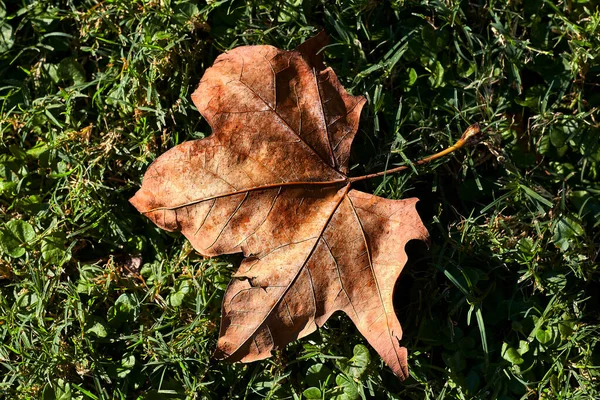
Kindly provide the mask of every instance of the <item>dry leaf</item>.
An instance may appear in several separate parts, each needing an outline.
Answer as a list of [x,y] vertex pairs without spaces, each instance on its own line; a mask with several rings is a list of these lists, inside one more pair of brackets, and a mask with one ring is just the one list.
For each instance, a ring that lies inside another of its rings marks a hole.
[[389,200],[351,189],[347,175],[350,149],[365,99],[347,94],[330,68],[325,68],[317,52],[326,44],[327,37],[323,32],[292,51],[283,51],[271,46],[242,46],[219,56],[207,71],[191,98],[213,129],[212,136],[178,145],[161,156],[148,168],[141,188],[131,200],[133,205],[163,229],[182,232],[198,252],[207,256],[243,252],[245,258],[228,287],[223,301],[221,328],[216,357],[245,362],[268,358],[273,350],[315,331],[337,310],[344,311],[397,376],[407,377],[406,349],[398,344],[403,334],[392,303],[394,285],[406,261],[405,244],[412,239],[426,239],[428,235],[415,209],[417,199]]

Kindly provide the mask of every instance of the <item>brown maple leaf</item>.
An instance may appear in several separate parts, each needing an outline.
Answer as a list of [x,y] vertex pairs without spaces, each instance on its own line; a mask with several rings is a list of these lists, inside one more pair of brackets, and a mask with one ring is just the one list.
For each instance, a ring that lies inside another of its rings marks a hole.
[[268,358],[273,350],[313,332],[337,310],[345,312],[394,373],[401,378],[407,377],[407,351],[400,344],[402,329],[394,311],[392,298],[395,283],[406,262],[405,244],[412,239],[427,240],[428,234],[415,209],[417,199],[389,200],[351,189],[352,178],[347,177],[350,147],[357,130],[364,97],[350,95],[343,88],[331,68],[325,68],[317,52],[327,43],[323,32],[290,52],[267,46],[239,47],[219,56],[212,67],[207,70],[192,98],[198,109],[212,127],[213,136],[180,144],[159,157],[146,171],[142,187],[130,201],[133,205],[163,229],[182,232],[197,251],[206,256],[242,252],[245,258],[226,291],[222,307],[222,319],[216,357],[247,362]]

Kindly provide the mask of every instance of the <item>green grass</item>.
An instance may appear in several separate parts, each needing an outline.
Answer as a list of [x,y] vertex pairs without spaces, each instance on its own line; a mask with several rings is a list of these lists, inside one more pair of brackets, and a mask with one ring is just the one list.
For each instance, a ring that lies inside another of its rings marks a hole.
[[[304,398],[461,399],[591,399],[600,397],[600,114],[600,13],[597,1],[440,1],[317,0],[275,1],[109,0],[98,2],[5,0],[0,6],[0,397],[26,399]],[[379,171],[438,151],[452,143],[467,126],[478,121],[489,136],[484,143],[413,172],[357,184],[357,188],[389,198],[420,197],[419,210],[431,234],[431,246],[409,243],[409,262],[396,288],[397,314],[405,330],[403,344],[408,347],[411,378],[400,384],[345,316],[334,316],[322,330],[277,352],[271,359],[249,365],[218,363],[210,358],[217,340],[221,298],[240,257],[202,259],[181,236],[159,230],[128,203],[150,162],[177,143],[211,134],[208,126],[191,103],[190,95],[203,73],[220,53],[235,46],[266,43],[290,50],[323,27],[333,37],[325,57],[347,89],[368,98],[351,158],[353,176]]]

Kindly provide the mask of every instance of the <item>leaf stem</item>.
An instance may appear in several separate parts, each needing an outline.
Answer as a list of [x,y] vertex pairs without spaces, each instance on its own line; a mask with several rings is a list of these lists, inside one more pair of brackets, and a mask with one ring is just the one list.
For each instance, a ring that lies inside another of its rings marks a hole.
[[[469,146],[475,144],[481,140],[482,135],[478,124],[475,124],[468,127],[464,132],[459,140],[453,145],[444,150],[414,162],[414,165],[420,166],[445,156],[465,146]],[[350,183],[386,175],[406,170],[410,168],[407,164],[402,166],[379,172],[356,177],[352,177],[348,179]]]

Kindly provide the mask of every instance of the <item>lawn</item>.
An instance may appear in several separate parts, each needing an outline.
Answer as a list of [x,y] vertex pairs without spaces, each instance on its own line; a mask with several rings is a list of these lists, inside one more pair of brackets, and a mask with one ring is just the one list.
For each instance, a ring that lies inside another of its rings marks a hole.
[[[600,399],[600,2],[595,0],[547,1],[361,0],[227,1],[159,0],[53,1],[0,0],[0,399],[261,399]],[[207,259],[196,253],[182,235],[160,230],[129,203],[150,163],[176,144],[210,135],[210,128],[189,97],[219,54],[240,45],[267,44],[290,50],[323,29],[332,37],[324,57],[349,92],[367,97],[350,162],[350,177],[404,165],[450,146],[470,124],[479,123],[486,136],[481,144],[405,172],[356,183],[355,188],[389,199],[419,197],[418,210],[432,238],[429,247],[419,242],[408,243],[409,260],[396,287],[394,302],[409,353],[410,378],[400,382],[343,314],[335,314],[322,329],[275,352],[271,359],[249,364],[230,364],[212,359],[219,331],[220,308],[226,285],[242,259],[237,255]]]

